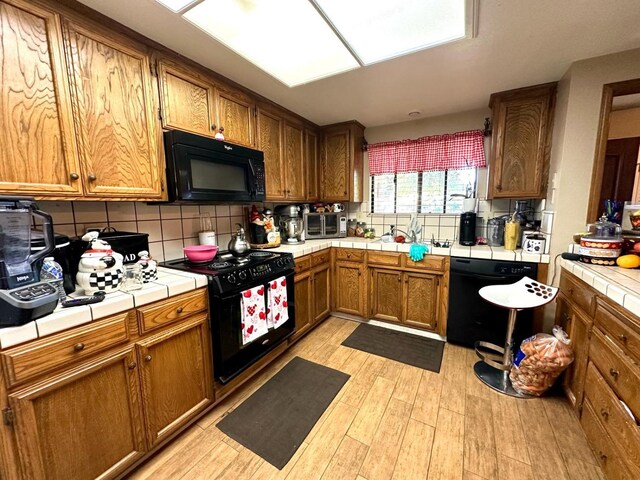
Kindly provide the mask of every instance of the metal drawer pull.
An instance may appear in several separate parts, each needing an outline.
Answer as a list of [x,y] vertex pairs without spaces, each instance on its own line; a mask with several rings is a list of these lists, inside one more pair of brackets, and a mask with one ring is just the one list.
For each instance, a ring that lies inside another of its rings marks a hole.
[[92,182],[96,181],[97,180],[97,176],[95,174],[92,174],[88,175],[88,180]]
[[130,364],[129,362],[128,368],[131,370],[135,369],[137,365],[136,362],[131,362]]
[[628,337],[626,335],[622,334],[621,334],[617,336],[619,337],[618,338],[621,342],[626,343],[628,341]]
[[150,362],[152,359],[152,355],[148,354],[150,355],[146,355],[144,358],[145,361]]
[[176,310],[178,314],[181,314],[183,311],[183,307],[178,307]]
[[71,180],[77,180],[79,179],[79,175],[77,173],[73,172],[71,172],[70,175],[69,174]]
[[606,420],[608,419],[609,415],[609,411],[607,409],[603,408],[600,412],[601,416]]
[[619,375],[619,371],[616,370],[612,368],[609,371],[610,375],[615,379],[617,379]]
[[85,347],[85,344],[83,343],[78,343],[74,345],[74,351],[78,352],[82,351]]

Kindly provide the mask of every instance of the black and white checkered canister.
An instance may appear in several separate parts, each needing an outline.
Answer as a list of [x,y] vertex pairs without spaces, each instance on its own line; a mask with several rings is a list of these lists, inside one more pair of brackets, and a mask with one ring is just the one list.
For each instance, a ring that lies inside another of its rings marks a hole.
[[148,283],[150,282],[158,279],[157,270],[157,268],[148,267],[148,268],[142,270],[142,279],[143,283]]
[[92,272],[89,277],[89,284],[91,288],[96,288],[100,291],[104,291],[117,290],[122,282],[123,276],[123,269],[116,269],[105,272]]

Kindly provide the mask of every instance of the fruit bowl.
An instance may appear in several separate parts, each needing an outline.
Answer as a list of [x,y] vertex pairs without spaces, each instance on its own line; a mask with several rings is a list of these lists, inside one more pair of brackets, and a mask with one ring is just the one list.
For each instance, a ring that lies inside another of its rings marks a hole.
[[188,246],[183,248],[183,252],[189,261],[195,263],[203,263],[210,262],[216,255],[218,251],[218,246],[212,245],[196,245],[192,246]]

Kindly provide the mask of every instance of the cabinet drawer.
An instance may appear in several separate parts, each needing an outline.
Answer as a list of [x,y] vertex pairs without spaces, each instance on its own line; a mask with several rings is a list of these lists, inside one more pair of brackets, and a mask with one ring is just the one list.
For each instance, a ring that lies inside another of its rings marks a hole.
[[301,257],[294,259],[294,267],[295,273],[299,273],[303,272],[307,270],[311,267],[311,257],[312,256],[308,255],[307,256]]
[[338,248],[336,251],[336,257],[335,255],[336,260],[355,261],[363,261],[365,254],[365,250],[358,249]]
[[2,362],[9,387],[41,374],[57,369],[119,344],[128,342],[129,334],[126,320],[128,311],[97,322],[20,346],[2,352]]
[[568,298],[590,316],[593,316],[595,297],[596,296],[595,291],[583,283],[580,285],[567,272],[563,272],[560,281],[560,291]]
[[445,266],[445,257],[437,256],[425,256],[421,261],[415,262],[405,255],[405,267],[408,268],[435,270],[443,271]]
[[598,299],[596,303],[596,308],[595,319],[596,323],[624,352],[636,357],[636,360],[640,360],[640,335],[633,327],[628,319],[624,318],[622,313],[618,312],[612,307]]
[[600,423],[589,401],[585,401],[583,412],[582,411],[581,423],[587,438],[608,480],[626,480],[634,478],[624,463],[620,453],[615,447],[612,441]]
[[636,417],[640,417],[640,397],[639,393],[640,389],[640,368],[631,362],[630,358],[625,356],[609,337],[602,334],[598,328],[594,328],[592,336],[589,351],[589,357],[598,369],[607,382],[616,393],[631,409]]
[[141,335],[165,325],[178,321],[195,313],[203,311],[207,309],[207,289],[201,289],[194,292],[190,292],[147,306],[137,309],[138,327]]
[[376,252],[368,251],[367,254],[368,262],[369,264],[400,267],[402,258],[401,259],[401,254],[388,252]]
[[585,396],[607,432],[621,448],[628,462],[640,468],[640,428],[621,405],[619,400],[608,386],[592,362],[588,364],[585,386]]
[[324,264],[330,264],[330,249],[327,249],[320,252],[315,253],[311,255],[311,268]]

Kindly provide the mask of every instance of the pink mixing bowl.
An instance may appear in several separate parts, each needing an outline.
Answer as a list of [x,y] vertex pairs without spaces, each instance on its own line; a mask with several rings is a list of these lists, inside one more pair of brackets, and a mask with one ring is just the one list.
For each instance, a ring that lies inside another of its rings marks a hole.
[[183,248],[184,253],[189,261],[196,263],[202,263],[211,261],[216,255],[218,251],[218,246],[210,245],[197,245],[193,246],[188,246]]

